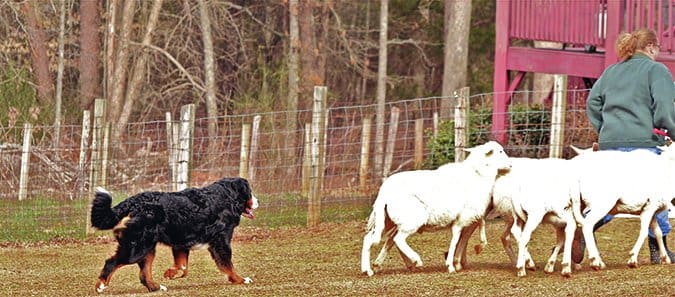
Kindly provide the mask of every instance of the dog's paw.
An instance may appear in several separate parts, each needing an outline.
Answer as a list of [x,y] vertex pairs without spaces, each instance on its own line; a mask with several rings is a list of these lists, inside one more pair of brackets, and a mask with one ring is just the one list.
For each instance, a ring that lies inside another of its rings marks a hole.
[[164,291],[164,292],[168,291],[168,288],[165,286],[160,284],[159,287],[160,291]]
[[102,282],[98,282],[96,288],[97,293],[104,293],[102,292],[106,289],[106,285]]
[[242,283],[246,284],[250,284],[254,281],[250,278],[248,277],[245,277],[244,280],[244,282]]

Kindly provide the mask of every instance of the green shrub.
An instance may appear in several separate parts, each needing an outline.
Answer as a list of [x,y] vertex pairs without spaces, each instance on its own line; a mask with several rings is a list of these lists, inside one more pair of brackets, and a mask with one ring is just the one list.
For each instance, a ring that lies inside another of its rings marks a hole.
[[[523,105],[513,105],[509,110],[509,120],[510,126],[509,145],[520,151],[519,155],[535,157],[541,157],[545,150],[540,147],[549,143],[550,135],[551,111],[540,105],[531,106]],[[433,131],[427,131],[428,142],[427,147],[429,154],[425,161],[424,168],[432,169],[446,163],[454,161],[454,120],[440,122],[436,139],[432,135]],[[468,138],[467,148],[486,142],[490,139],[492,114],[492,109],[483,107],[470,111],[469,116]]]

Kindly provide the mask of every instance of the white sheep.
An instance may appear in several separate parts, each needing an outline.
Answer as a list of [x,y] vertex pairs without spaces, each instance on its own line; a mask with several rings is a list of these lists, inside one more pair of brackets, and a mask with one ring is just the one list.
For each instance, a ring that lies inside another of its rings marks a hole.
[[498,178],[495,184],[493,195],[495,201],[504,200],[510,200],[512,205],[512,216],[511,233],[518,243],[518,254],[516,265],[518,276],[526,276],[525,269],[535,267],[527,250],[527,245],[531,237],[532,233],[541,222],[548,223],[556,229],[557,240],[556,245],[543,270],[548,273],[553,272],[559,249],[563,248],[562,266],[561,275],[566,276],[571,276],[571,246],[577,224],[582,222],[581,206],[578,179],[569,160],[550,158],[545,159],[513,158],[511,171],[507,174]]
[[407,237],[421,230],[450,227],[452,234],[446,264],[450,273],[455,272],[462,265],[453,258],[462,229],[482,219],[490,203],[492,189],[499,172],[510,168],[510,161],[500,144],[491,141],[469,149],[470,154],[464,162],[446,164],[435,170],[422,170],[402,172],[390,176],[383,182],[373,206],[373,210],[369,218],[366,233],[364,237],[361,261],[361,271],[369,276],[374,275],[370,263],[370,250],[372,246],[379,243],[384,232],[386,241],[374,265],[379,266],[384,260],[386,252],[392,245],[392,241],[398,248],[408,268],[412,269],[423,265],[421,258],[406,242]]
[[[495,183],[492,196],[493,204],[487,218],[501,217],[505,223],[505,228],[501,236],[502,245],[512,264],[518,264],[518,260],[512,248],[512,238],[519,246],[525,221],[529,222],[529,234],[542,221],[552,225],[556,231],[557,241],[544,269],[548,273],[553,272],[558,253],[564,248],[566,239],[571,242],[577,221],[581,221],[578,181],[574,176],[572,165],[569,160],[551,159],[511,158],[512,168],[508,173],[499,177]],[[523,253],[521,262],[518,266],[518,276],[525,276],[525,268],[532,270],[536,268],[533,260],[526,248],[519,248],[519,252]],[[460,241],[458,249],[462,264],[466,265],[466,246],[471,233],[476,228],[467,228]],[[563,255],[563,265],[562,274],[568,277],[571,273],[570,263],[571,249],[568,256]],[[519,223],[514,226],[516,218]],[[527,241],[523,241],[523,245],[527,245]]]
[[645,150],[637,150],[629,152],[609,151],[600,151],[581,154],[573,159],[576,163],[576,169],[579,174],[579,183],[582,200],[589,210],[584,219],[582,228],[591,267],[596,270],[603,269],[605,265],[600,256],[593,233],[593,226],[607,214],[628,214],[639,215],[641,223],[638,238],[630,253],[628,267],[637,267],[637,257],[651,225],[656,238],[662,263],[671,263],[663,244],[661,230],[654,218],[654,214],[667,208],[671,200],[675,195],[675,190],[672,186],[672,182],[675,177],[675,153],[672,148],[664,148],[664,153],[660,156]]

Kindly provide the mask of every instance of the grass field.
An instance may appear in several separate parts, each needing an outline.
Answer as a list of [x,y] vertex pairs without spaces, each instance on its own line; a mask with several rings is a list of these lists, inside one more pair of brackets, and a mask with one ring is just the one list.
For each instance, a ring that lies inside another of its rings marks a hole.
[[[76,239],[81,240],[86,238],[86,219],[88,204],[87,199],[53,199],[46,197],[35,197],[21,201],[8,199],[0,199],[0,213],[6,214],[0,217],[0,246],[10,243],[23,242],[36,242],[57,239]],[[285,226],[305,226],[307,221],[307,200],[296,194],[258,196],[264,203],[256,212],[258,219],[253,222],[247,221],[242,222],[244,226],[275,228]],[[347,222],[367,217],[372,203],[368,197],[353,197],[355,198],[324,199],[321,208],[321,222]],[[124,193],[114,193],[113,206],[127,197]]]
[[[116,272],[105,294],[115,296],[375,296],[675,296],[675,265],[649,265],[647,258],[648,252],[645,243],[640,256],[641,266],[635,270],[627,268],[628,253],[637,235],[638,220],[633,219],[616,219],[597,232],[599,246],[607,267],[604,271],[593,271],[584,262],[584,267],[568,279],[559,276],[559,264],[554,275],[546,275],[541,268],[554,241],[550,226],[539,226],[529,247],[539,269],[523,278],[517,278],[502,249],[498,237],[503,227],[502,221],[488,221],[488,247],[481,255],[469,255],[470,267],[458,273],[447,274],[442,257],[449,240],[448,230],[414,235],[409,242],[421,255],[426,266],[416,271],[407,271],[397,252],[393,251],[380,271],[370,278],[360,275],[359,259],[365,221],[323,224],[316,228],[283,228],[269,229],[242,225],[237,229],[233,243],[235,268],[243,276],[252,278],[254,282],[248,285],[230,285],[216,268],[206,250],[191,253],[189,274],[186,278],[168,281],[160,278],[163,272],[171,263],[170,249],[159,245],[154,266],[154,277],[169,288],[168,292],[148,293],[138,280],[138,267],[126,266]],[[105,259],[114,252],[115,244],[102,236],[109,236],[109,232],[98,232],[98,238],[81,241],[57,242],[0,248],[0,296],[95,296],[94,284]],[[668,244],[675,246],[672,235]],[[471,245],[476,241],[474,234]]]

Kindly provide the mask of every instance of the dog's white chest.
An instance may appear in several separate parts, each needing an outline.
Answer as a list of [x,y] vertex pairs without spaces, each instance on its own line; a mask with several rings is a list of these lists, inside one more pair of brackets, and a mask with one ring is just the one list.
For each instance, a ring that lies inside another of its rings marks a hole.
[[200,250],[207,249],[209,248],[209,244],[203,243],[205,244],[197,244],[191,247],[191,250]]

